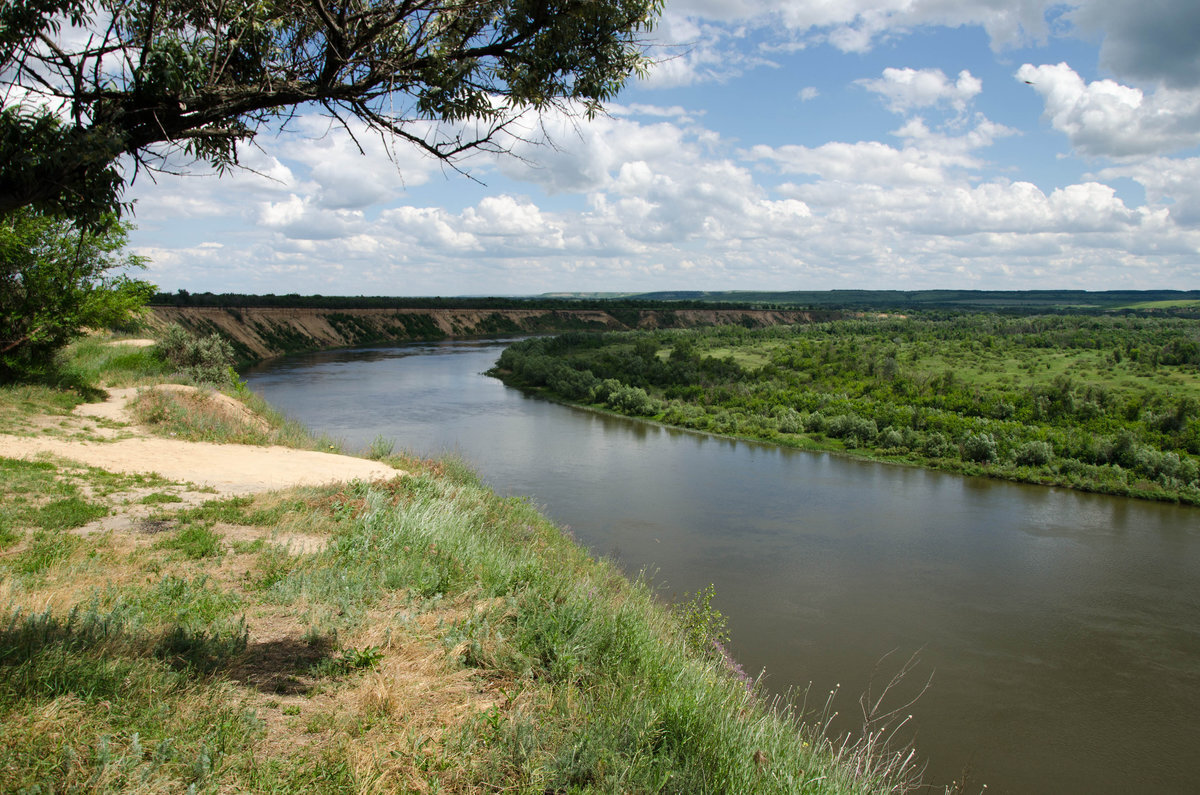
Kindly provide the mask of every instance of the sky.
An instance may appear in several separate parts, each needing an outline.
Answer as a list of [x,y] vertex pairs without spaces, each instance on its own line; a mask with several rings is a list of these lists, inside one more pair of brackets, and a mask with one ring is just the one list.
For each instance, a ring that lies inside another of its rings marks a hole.
[[348,133],[316,114],[302,114],[284,134],[265,130],[242,154],[247,170],[221,176],[138,176],[126,196],[136,201],[131,248],[151,261],[145,277],[165,291],[440,296],[679,290],[974,289],[1200,289],[1200,2],[1183,0],[666,0],[664,15],[649,36],[656,64],[593,120],[555,114],[533,121],[510,157],[480,155],[459,163],[469,178],[414,150],[361,134],[362,155]]

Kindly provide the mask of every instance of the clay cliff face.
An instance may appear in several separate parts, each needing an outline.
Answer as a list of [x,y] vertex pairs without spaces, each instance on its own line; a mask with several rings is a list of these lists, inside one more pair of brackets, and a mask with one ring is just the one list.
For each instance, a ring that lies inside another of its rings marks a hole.
[[151,307],[151,322],[161,327],[173,322],[196,334],[218,333],[231,341],[241,359],[251,362],[289,353],[360,345],[423,340],[562,332],[574,330],[616,330],[689,327],[736,324],[751,327],[810,322],[830,314],[796,310],[743,310],[727,309],[633,310],[504,309],[360,309],[172,307]]

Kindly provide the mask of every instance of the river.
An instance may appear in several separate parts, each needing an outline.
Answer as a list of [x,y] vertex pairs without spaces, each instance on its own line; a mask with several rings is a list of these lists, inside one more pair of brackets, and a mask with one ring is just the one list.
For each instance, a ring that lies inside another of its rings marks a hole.
[[596,555],[614,558],[632,576],[644,571],[670,600],[715,584],[715,605],[728,617],[733,655],[775,693],[808,688],[808,703],[819,705],[836,689],[836,731],[861,725],[859,695],[879,689],[915,654],[915,665],[885,703],[914,715],[910,725],[932,784],[967,780],[967,792],[1034,793],[1194,792],[1200,779],[1200,509],[964,477],[701,435],[565,407],[529,396],[482,375],[498,357],[505,341],[459,341],[320,353],[275,360],[244,373],[250,387],[285,412],[359,450],[381,436],[423,456],[458,455],[500,493],[527,495]]

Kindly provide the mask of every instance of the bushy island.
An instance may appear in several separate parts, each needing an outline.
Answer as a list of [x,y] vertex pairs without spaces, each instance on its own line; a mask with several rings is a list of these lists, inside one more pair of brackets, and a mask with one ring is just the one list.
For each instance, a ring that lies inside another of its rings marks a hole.
[[[102,792],[186,792],[860,793],[910,790],[918,779],[910,750],[886,748],[887,726],[873,723],[857,742],[827,738],[819,723],[763,696],[720,652],[721,620],[703,593],[682,609],[667,608],[647,586],[592,558],[523,499],[499,498],[458,463],[396,455],[380,440],[371,452],[407,473],[392,480],[219,498],[187,484],[73,464],[69,460],[0,458],[0,601],[0,791],[15,793]],[[185,370],[193,380],[222,380],[211,349],[175,337],[176,364],[166,362],[160,348],[113,347],[91,337],[73,345],[54,382],[0,386],[0,426],[7,435],[86,441],[93,446],[152,431],[180,439],[285,444],[328,450],[332,443],[307,436],[229,381],[222,391],[255,407],[255,422],[219,412],[212,385],[192,394],[150,389]],[[109,420],[86,423],[71,411],[104,387],[145,386],[134,407],[149,428]]]
[[990,313],[940,312],[906,316],[875,315],[823,323],[755,329],[733,327],[601,334],[576,333],[526,340],[505,350],[492,374],[515,386],[540,389],[561,400],[682,427],[812,449],[830,450],[955,472],[1151,499],[1200,505],[1200,324],[1194,318],[1162,316],[1050,315],[1004,316]]

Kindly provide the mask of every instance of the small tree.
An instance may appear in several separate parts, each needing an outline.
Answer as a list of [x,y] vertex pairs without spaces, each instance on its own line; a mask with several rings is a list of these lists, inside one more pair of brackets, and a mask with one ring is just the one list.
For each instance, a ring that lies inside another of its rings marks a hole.
[[22,209],[0,219],[0,383],[30,377],[50,369],[57,351],[88,328],[112,326],[127,321],[154,294],[155,286],[132,278],[121,271],[145,267],[142,258],[122,252],[128,228],[110,218],[104,223],[85,230],[66,220]]

